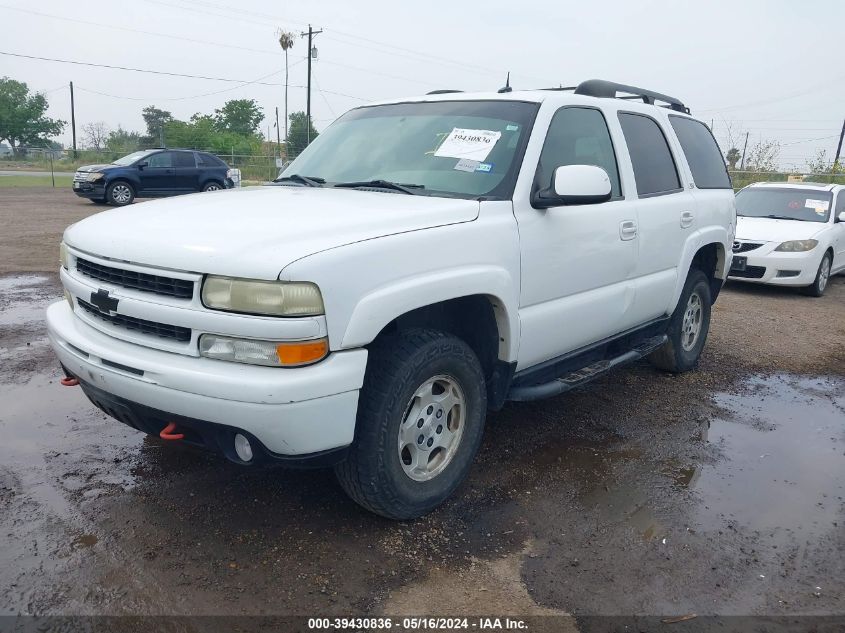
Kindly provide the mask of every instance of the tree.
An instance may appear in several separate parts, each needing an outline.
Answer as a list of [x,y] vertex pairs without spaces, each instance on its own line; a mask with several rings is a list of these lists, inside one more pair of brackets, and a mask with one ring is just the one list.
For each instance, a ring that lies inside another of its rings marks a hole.
[[308,121],[306,113],[301,111],[291,113],[289,131],[286,140],[286,153],[288,158],[293,158],[303,151],[308,144],[308,128],[310,125],[310,137],[312,141],[319,135],[313,125],[313,121]]
[[264,118],[263,112],[254,99],[238,99],[226,102],[222,108],[215,110],[214,120],[219,130],[246,136],[255,134],[261,122]]
[[777,170],[777,164],[780,153],[780,144],[776,141],[762,140],[752,147],[747,156],[745,166],[746,171],[761,172],[773,172]]
[[289,77],[288,52],[293,46],[295,42],[296,34],[279,29],[277,32],[279,43],[285,54],[285,110],[284,114],[285,126],[285,137],[287,140],[288,132],[288,87]]
[[143,140],[144,144],[159,144],[163,145],[163,132],[166,124],[174,120],[171,113],[157,108],[153,105],[145,107],[142,111],[142,116],[147,127],[147,138]]
[[44,116],[48,106],[47,98],[41,93],[30,94],[27,84],[3,76],[0,80],[0,141],[7,140],[12,149],[14,156],[18,156],[21,147],[27,145],[45,145],[49,137],[60,134],[65,125],[64,121],[52,119]]
[[737,147],[731,147],[726,154],[726,160],[728,164],[730,170],[736,170],[736,166],[739,161],[741,157],[741,154]]
[[137,132],[128,131],[119,126],[116,130],[110,131],[106,140],[105,144],[108,150],[115,153],[126,154],[136,151],[140,148],[141,135]]
[[105,148],[109,132],[108,128],[105,122],[100,121],[84,124],[82,125],[83,141],[87,148],[99,151]]

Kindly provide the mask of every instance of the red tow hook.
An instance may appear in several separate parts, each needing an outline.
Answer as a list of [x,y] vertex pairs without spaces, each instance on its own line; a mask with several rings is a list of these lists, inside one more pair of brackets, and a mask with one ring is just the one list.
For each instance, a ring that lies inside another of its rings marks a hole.
[[180,433],[174,433],[177,427],[176,423],[170,422],[160,433],[160,438],[167,440],[180,440],[184,438],[184,434]]
[[61,379],[59,383],[63,386],[79,386],[79,380],[74,377],[66,376]]

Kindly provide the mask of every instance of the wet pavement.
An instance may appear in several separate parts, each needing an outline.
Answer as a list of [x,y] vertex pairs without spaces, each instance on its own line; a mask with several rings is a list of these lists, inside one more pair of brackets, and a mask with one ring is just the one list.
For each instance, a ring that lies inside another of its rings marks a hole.
[[737,315],[779,302],[785,337],[820,325],[803,317],[810,308],[845,322],[845,283],[837,278],[827,297],[817,300],[738,289],[726,290],[714,315],[712,335],[699,370],[677,377],[656,371],[643,361],[574,393],[545,402],[513,404],[490,416],[482,448],[469,480],[445,506],[416,522],[393,523],[368,514],[346,499],[329,472],[240,468],[214,456],[161,443],[103,416],[77,388],[63,388],[41,322],[45,305],[62,296],[53,275],[0,276],[0,520],[0,614],[440,614],[573,614],[572,631],[584,626],[583,616],[622,614],[845,614],[845,372],[839,362],[845,331],[837,324],[838,345],[772,371],[767,366],[780,342],[752,336],[758,324],[748,322],[745,348],[737,349]]

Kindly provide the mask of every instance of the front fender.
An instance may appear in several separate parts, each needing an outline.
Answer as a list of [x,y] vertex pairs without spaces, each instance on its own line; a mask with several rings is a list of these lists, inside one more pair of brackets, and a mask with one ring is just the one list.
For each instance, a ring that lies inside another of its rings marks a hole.
[[354,348],[368,344],[392,321],[402,315],[425,306],[471,295],[482,295],[488,297],[494,310],[500,337],[499,358],[506,361],[516,360],[517,351],[518,311],[508,310],[506,297],[513,294],[514,281],[506,270],[490,266],[468,266],[433,272],[399,280],[377,289],[361,298],[353,310],[341,344],[341,348]]

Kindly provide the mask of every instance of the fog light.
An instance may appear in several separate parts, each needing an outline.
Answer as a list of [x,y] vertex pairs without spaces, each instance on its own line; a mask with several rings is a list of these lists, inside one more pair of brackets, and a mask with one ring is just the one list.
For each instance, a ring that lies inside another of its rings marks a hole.
[[238,458],[245,462],[250,462],[253,458],[253,451],[250,443],[247,437],[239,433],[234,435],[234,447]]

